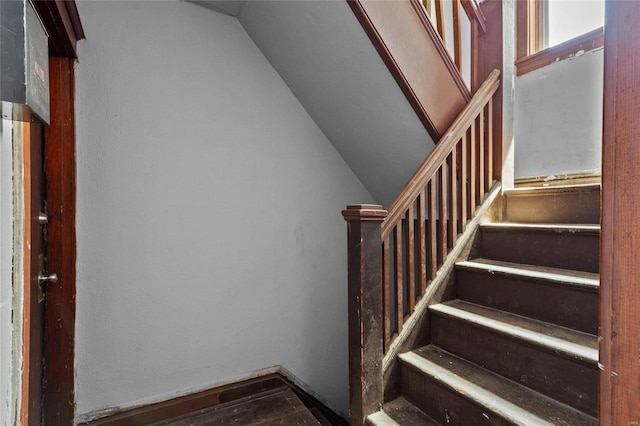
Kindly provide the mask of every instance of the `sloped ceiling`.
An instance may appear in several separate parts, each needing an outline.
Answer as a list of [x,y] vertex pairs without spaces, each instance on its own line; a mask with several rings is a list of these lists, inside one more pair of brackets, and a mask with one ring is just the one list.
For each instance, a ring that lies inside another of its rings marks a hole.
[[355,17],[346,1],[283,1],[259,0],[244,2],[238,20],[307,111],[361,181],[378,202],[387,207],[435,145]]
[[247,1],[248,0],[187,0],[191,2],[213,10],[219,12],[226,14],[231,16],[238,17]]

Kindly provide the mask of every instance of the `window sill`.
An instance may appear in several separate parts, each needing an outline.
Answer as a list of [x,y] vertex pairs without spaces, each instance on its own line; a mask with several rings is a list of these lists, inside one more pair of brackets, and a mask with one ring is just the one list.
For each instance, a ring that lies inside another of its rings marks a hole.
[[560,61],[575,56],[575,54],[581,51],[585,52],[597,49],[604,45],[604,35],[603,26],[582,35],[555,46],[546,49],[517,60],[515,64],[517,69],[517,75],[519,76],[538,69],[555,62]]

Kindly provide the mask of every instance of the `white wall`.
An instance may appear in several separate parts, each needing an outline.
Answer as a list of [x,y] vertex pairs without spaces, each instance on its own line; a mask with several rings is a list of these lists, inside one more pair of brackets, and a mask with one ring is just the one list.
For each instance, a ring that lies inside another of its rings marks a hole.
[[13,343],[12,309],[13,304],[12,269],[13,220],[12,151],[12,122],[1,118],[0,123],[0,425],[5,426],[13,425],[15,416],[14,395],[12,383]]
[[602,124],[603,70],[603,50],[601,49],[571,59],[558,62],[516,78],[515,104],[515,177],[528,177],[599,171],[601,163]]
[[77,410],[82,420],[110,409],[168,398],[180,393],[201,389],[261,368],[280,364],[345,413],[348,396],[346,226],[339,211],[348,203],[373,201],[371,197],[235,19],[189,3],[173,2],[79,2],[78,7],[88,40],[80,42],[76,77],[77,151],[77,317],[76,326]]

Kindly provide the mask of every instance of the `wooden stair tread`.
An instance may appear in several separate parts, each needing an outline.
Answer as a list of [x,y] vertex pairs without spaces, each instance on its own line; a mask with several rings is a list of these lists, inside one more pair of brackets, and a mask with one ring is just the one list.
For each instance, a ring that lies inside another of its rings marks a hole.
[[558,285],[566,285],[596,292],[599,290],[599,274],[597,273],[525,264],[480,258],[472,260],[457,262],[455,266],[470,270],[485,271],[492,274],[500,274],[510,276],[516,276],[523,279],[532,279]]
[[514,424],[559,425],[597,425],[596,419],[530,389],[462,359],[430,344],[429,346],[399,355],[404,368],[412,368],[465,398],[486,409],[486,416],[495,416]]
[[596,235],[600,234],[600,224],[578,224],[556,223],[531,223],[509,222],[493,222],[481,224],[481,228],[501,231],[524,230],[532,232],[547,233],[568,233],[573,234]]
[[244,398],[225,404],[221,404],[169,420],[157,423],[156,426],[210,426],[236,424],[249,426],[302,425],[317,425],[321,424],[289,387],[285,387],[264,392],[250,397]]
[[544,322],[460,300],[453,300],[443,303],[433,305],[429,308],[431,312],[470,323],[498,334],[506,335],[515,340],[543,348],[554,353],[592,365],[597,365],[598,359],[598,347],[597,336]]
[[400,397],[392,401],[384,403],[383,410],[377,412],[367,417],[367,424],[374,426],[388,426],[411,425],[436,426],[441,426],[439,423],[428,416],[415,406],[402,397]]

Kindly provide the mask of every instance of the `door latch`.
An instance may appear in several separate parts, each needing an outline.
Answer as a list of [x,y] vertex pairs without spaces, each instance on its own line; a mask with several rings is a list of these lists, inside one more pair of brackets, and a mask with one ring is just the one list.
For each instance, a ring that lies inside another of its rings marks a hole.
[[38,302],[41,303],[45,298],[45,293],[44,288],[46,284],[53,283],[57,282],[59,278],[56,273],[51,273],[47,275],[40,273],[38,276]]
[[38,281],[40,285],[41,284],[54,283],[58,281],[58,276],[56,273],[52,273],[47,275],[42,274],[41,272],[38,277]]

